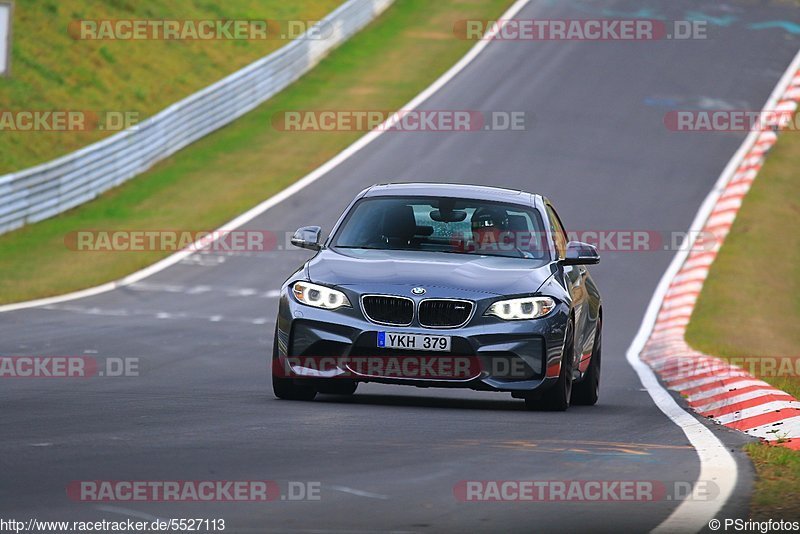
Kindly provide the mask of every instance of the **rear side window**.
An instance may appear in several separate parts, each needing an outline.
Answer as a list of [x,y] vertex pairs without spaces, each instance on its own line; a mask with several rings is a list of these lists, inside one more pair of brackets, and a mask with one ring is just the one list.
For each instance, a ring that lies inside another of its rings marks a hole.
[[556,249],[559,258],[564,258],[566,255],[567,242],[568,242],[566,233],[558,216],[551,205],[547,204],[546,207],[550,226],[550,230],[552,234]]

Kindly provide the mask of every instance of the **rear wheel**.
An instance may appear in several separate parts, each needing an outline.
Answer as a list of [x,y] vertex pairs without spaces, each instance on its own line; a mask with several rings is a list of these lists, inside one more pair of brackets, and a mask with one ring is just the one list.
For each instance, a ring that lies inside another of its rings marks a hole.
[[599,389],[601,366],[601,348],[602,342],[601,338],[602,330],[601,328],[602,324],[599,319],[598,322],[590,363],[583,380],[574,387],[572,403],[576,405],[595,405],[599,397]]
[[309,401],[314,399],[318,391],[309,384],[296,384],[292,378],[287,378],[276,376],[276,367],[279,367],[278,363],[278,350],[277,327],[273,342],[272,375],[272,385],[274,395],[278,398],[286,400],[300,400]]
[[569,407],[572,393],[572,365],[574,357],[574,329],[571,319],[567,326],[564,348],[562,358],[561,367],[557,381],[552,387],[545,391],[539,399],[532,397],[525,397],[526,408],[530,410],[559,411],[565,411]]

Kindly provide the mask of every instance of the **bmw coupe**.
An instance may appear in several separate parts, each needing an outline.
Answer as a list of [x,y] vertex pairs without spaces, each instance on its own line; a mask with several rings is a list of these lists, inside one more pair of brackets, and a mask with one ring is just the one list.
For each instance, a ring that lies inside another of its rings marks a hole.
[[378,184],[359,193],[322,243],[320,226],[301,227],[291,240],[293,245],[317,252],[282,284],[272,357],[273,392],[280,399],[312,400],[318,393],[352,395],[360,382],[374,382],[427,387],[453,387],[505,392],[525,401],[526,408],[562,411],[575,404],[592,405],[598,401],[601,365],[602,306],[599,291],[585,266],[600,261],[595,246],[570,240],[550,200],[534,193],[484,186],[423,183]]

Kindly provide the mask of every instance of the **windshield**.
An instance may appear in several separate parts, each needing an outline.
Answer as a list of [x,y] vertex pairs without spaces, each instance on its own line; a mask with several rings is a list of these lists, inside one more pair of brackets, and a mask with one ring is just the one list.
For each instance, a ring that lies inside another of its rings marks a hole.
[[450,198],[377,197],[360,200],[350,212],[333,240],[333,248],[429,251],[545,260],[549,260],[550,255],[541,215],[532,207],[479,200]]

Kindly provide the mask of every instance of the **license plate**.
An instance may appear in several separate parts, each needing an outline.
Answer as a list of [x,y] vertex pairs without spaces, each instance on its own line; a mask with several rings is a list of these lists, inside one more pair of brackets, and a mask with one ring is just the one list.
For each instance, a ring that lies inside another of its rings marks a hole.
[[391,332],[378,332],[378,339],[377,343],[378,347],[413,350],[438,351],[449,351],[451,346],[451,336],[445,336],[418,334],[410,334]]

